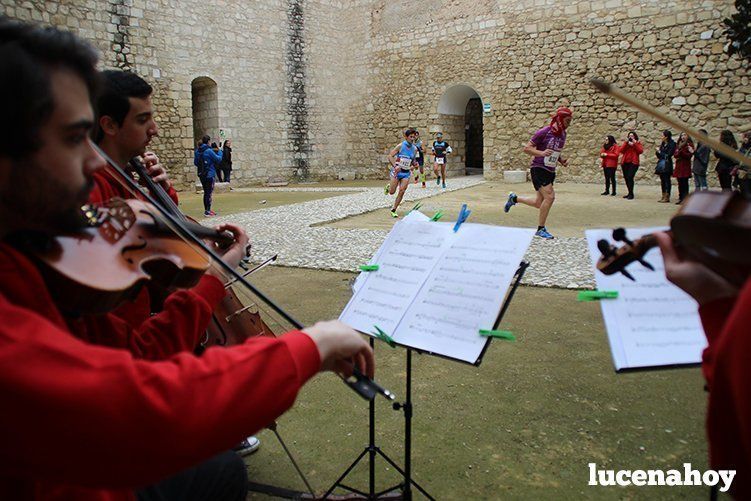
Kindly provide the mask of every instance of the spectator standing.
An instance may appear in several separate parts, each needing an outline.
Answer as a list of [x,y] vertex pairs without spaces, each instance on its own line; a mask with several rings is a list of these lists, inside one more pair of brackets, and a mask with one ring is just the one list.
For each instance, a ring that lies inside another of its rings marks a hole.
[[204,216],[213,216],[217,214],[211,209],[213,192],[217,167],[221,161],[222,157],[222,153],[218,151],[218,147],[215,142],[209,147],[210,136],[206,135],[202,138],[201,143],[194,153],[194,164],[197,167],[199,179],[203,188]]
[[[718,160],[715,168],[722,190],[726,191],[732,189],[732,172],[737,164],[730,158],[716,151],[713,153]],[[738,148],[736,140],[732,132],[726,129],[721,132],[720,137],[720,141],[734,149]]]
[[694,154],[694,144],[690,137],[685,132],[681,132],[674,154],[675,160],[675,169],[672,176],[677,179],[678,185],[679,198],[676,204],[681,205],[688,194],[689,188],[689,180],[692,174],[692,158]]
[[662,197],[658,202],[663,203],[669,203],[671,190],[671,178],[673,171],[673,156],[675,152],[676,144],[672,137],[672,132],[664,129],[661,143],[656,150],[656,156],[658,160],[655,170],[655,174],[659,176],[661,181]]
[[620,147],[620,152],[622,165],[622,169],[624,180],[629,193],[623,197],[630,200],[634,199],[634,179],[640,164],[640,156],[644,151],[643,146],[640,142],[636,131],[629,131],[627,138]]
[[[607,195],[616,196],[616,173],[618,162],[619,152],[619,148],[614,136],[608,135],[600,153],[602,167],[605,179],[605,191],[601,195]],[[612,183],[612,194],[609,190]]]
[[224,142],[222,154],[222,158],[219,170],[217,172],[220,182],[230,183],[231,174],[232,168],[232,160],[231,153],[232,155],[231,139],[228,139]]
[[[706,190],[708,189],[707,180],[706,176],[709,162],[710,148],[706,145],[698,141],[697,143],[693,159],[692,169],[693,177],[694,177],[695,191]],[[701,128],[700,131],[704,136],[708,136],[707,131]]]
[[[751,178],[749,177],[751,174],[751,169],[745,165],[740,165],[738,168],[738,181],[740,190],[747,198],[751,198]],[[745,132],[742,136],[742,143],[739,152],[747,157],[751,157],[751,132]]]

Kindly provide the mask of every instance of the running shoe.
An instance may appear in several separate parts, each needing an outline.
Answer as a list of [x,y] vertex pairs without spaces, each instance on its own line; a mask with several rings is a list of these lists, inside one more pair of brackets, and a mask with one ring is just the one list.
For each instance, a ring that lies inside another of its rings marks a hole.
[[508,213],[511,207],[517,204],[517,196],[514,192],[510,192],[506,203],[504,207],[504,212]]
[[446,188],[446,184],[444,181],[442,184],[442,188],[444,189]]
[[548,239],[552,239],[554,238],[552,234],[550,234],[546,228],[547,227],[543,227],[539,229],[538,229],[535,235],[542,238]]
[[398,214],[396,210],[392,210],[391,209],[390,214],[393,218],[398,218]]
[[440,185],[441,177],[442,176],[437,176],[436,183],[436,185]]

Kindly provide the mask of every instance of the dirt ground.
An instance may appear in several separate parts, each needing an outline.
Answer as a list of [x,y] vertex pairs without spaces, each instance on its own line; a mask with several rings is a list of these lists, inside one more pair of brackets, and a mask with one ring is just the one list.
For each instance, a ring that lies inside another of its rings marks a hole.
[[[548,230],[556,236],[565,237],[584,236],[584,229],[620,226],[630,227],[667,225],[670,217],[676,212],[678,205],[656,203],[660,196],[660,188],[656,186],[637,186],[635,200],[622,199],[623,191],[616,196],[599,196],[604,189],[603,185],[567,183],[555,185],[556,199],[547,222]],[[522,227],[536,227],[538,223],[538,210],[518,203],[509,213],[504,213],[503,208],[509,192],[513,191],[520,195],[535,195],[531,183],[521,184],[506,184],[498,182],[488,182],[474,187],[438,195],[421,201],[421,211],[430,216],[440,209],[444,212],[443,221],[456,220],[461,204],[466,203],[472,212],[469,221],[478,223]],[[347,228],[390,229],[396,221],[384,209],[334,222],[327,226]],[[415,202],[404,202],[400,211],[401,215],[413,207]],[[413,184],[407,189],[418,191],[423,188]]]
[[[413,356],[413,473],[415,480],[438,499],[706,499],[706,488],[621,488],[587,487],[589,461],[601,468],[636,469],[681,467],[685,461],[701,471],[708,466],[703,424],[706,400],[699,368],[615,374],[598,304],[575,302],[575,292],[521,286],[501,327],[516,334],[517,342],[494,341],[479,368],[425,355]],[[303,389],[294,408],[279,420],[279,429],[316,491],[324,492],[359,454],[367,443],[367,404],[332,375],[319,376]],[[272,267],[255,274],[253,282],[304,323],[337,317],[350,296],[349,282],[354,274]],[[246,460],[252,480],[305,490],[271,431],[262,431],[262,448]],[[403,464],[403,418],[381,397],[377,401],[377,444],[398,463]],[[377,343],[377,381],[404,399],[405,351]],[[377,463],[377,489],[385,489],[398,481],[393,468],[380,459]],[[347,484],[367,490],[367,467],[364,461],[347,480]]]

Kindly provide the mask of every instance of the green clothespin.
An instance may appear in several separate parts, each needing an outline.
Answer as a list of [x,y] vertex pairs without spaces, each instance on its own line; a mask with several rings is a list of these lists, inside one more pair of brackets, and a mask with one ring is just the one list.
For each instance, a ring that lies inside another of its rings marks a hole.
[[379,270],[379,265],[375,264],[373,265],[361,265],[360,264],[359,269],[364,272],[377,271]]
[[511,341],[515,341],[516,339],[512,332],[503,330],[490,330],[480,329],[479,332],[480,335],[486,337],[493,337],[507,340]]
[[393,348],[397,347],[393,339],[380,328],[376,325],[374,325],[376,332],[372,333],[379,339],[385,342],[391,346]]
[[417,202],[409,212],[415,211],[420,209],[421,205],[421,202]]
[[437,221],[445,214],[439,209],[431,219],[431,221]]
[[591,291],[580,291],[577,296],[577,301],[586,302],[604,299],[614,299],[618,298],[618,291],[602,291],[595,290]]

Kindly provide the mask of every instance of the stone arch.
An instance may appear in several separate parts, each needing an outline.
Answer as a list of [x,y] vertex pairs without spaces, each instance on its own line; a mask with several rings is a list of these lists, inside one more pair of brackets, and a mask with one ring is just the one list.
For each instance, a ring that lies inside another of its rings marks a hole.
[[479,174],[483,173],[483,102],[481,96],[472,86],[465,84],[458,84],[447,87],[441,96],[437,107],[438,117],[435,125],[431,128],[431,132],[442,131],[445,139],[451,145],[453,152],[452,157],[449,162],[449,172],[454,175]]
[[203,135],[209,135],[214,140],[219,141],[219,117],[218,94],[218,85],[212,78],[205,76],[200,76],[191,81],[192,108],[193,126],[193,136],[194,142],[198,142]]

